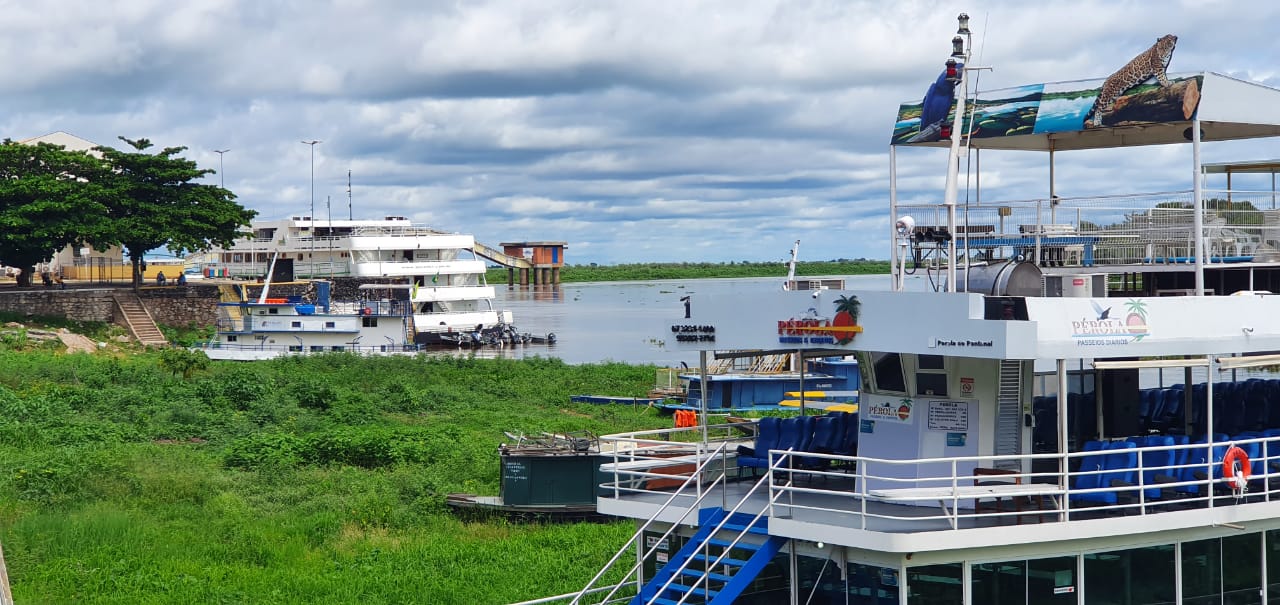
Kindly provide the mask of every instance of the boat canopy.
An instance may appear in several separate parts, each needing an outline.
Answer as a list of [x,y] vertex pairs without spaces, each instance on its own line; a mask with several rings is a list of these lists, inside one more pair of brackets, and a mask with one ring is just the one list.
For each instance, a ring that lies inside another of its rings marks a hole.
[[[1202,142],[1280,136],[1280,90],[1213,72],[1169,74],[1170,86],[1164,87],[1153,81],[1131,89],[1103,118],[1100,126],[1088,123],[1104,79],[1038,84],[978,92],[975,99],[970,99],[962,130],[969,135],[969,147],[977,149],[1052,151],[1182,143],[1192,140],[1191,124],[1199,120]],[[900,105],[891,141],[891,145],[949,147],[950,140],[941,137],[936,124],[920,126],[924,100]],[[954,106],[943,124],[951,124],[954,114]]]

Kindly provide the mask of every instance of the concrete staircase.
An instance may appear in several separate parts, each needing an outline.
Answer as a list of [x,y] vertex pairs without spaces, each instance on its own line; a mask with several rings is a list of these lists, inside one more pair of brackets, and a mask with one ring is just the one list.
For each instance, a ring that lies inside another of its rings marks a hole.
[[133,293],[116,293],[112,297],[131,333],[138,342],[147,346],[168,346],[168,341],[158,327],[138,296]]

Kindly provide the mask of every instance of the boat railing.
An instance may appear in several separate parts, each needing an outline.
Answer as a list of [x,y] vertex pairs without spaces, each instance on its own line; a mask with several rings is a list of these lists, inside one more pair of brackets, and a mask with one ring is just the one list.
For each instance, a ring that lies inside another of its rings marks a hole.
[[[906,532],[961,529],[994,525],[1004,518],[1049,522],[1120,515],[1145,515],[1192,508],[1208,508],[1280,500],[1280,431],[1274,436],[1156,446],[1139,447],[1134,441],[1097,441],[1085,451],[1014,456],[966,456],[907,460],[801,452],[770,451],[770,467],[781,474],[771,498],[793,516],[804,510],[839,514],[852,518],[852,526],[873,531]],[[1233,445],[1247,454],[1247,479],[1236,485],[1223,471],[1223,459]],[[997,477],[974,471],[981,468],[1009,468]],[[845,505],[834,508],[828,505],[834,495]],[[1000,504],[1018,502],[1012,509]]]
[[414,237],[432,235],[454,235],[454,234],[422,226],[405,226],[401,227],[379,226],[363,226],[354,228],[351,233],[352,236],[380,236],[403,237]]
[[[1005,521],[1059,522],[1122,515],[1148,515],[1195,508],[1211,508],[1280,500],[1280,429],[1258,435],[1216,436],[1211,444],[1205,441],[1164,445],[1138,445],[1159,435],[1088,443],[1082,452],[902,459],[773,450],[769,452],[770,506],[793,517],[805,510],[847,516],[844,525],[873,531],[904,532],[952,530],[995,525]],[[613,479],[603,484],[602,496],[619,499],[669,493],[671,486],[702,468],[714,477],[742,473],[733,450],[726,450],[722,463],[700,468],[693,440],[701,439],[701,427],[604,436],[600,440],[614,450],[614,463],[601,466]],[[742,423],[707,427],[709,445],[744,440]],[[1237,485],[1223,469],[1223,461],[1233,446],[1248,455],[1242,471],[1249,475]],[[982,469],[1001,469],[995,477]]]
[[[977,260],[998,259],[1018,256],[1052,266],[1089,266],[1115,264],[1163,264],[1195,262],[1195,221],[1192,191],[1174,191],[1116,196],[1036,199],[971,203],[961,207],[955,237],[958,253]],[[1209,190],[1201,192],[1206,208],[1202,223],[1206,263],[1246,262],[1280,246],[1280,214],[1275,193],[1267,191]],[[916,248],[942,245],[947,220],[945,206],[899,204],[898,216],[911,215],[915,222]]]
[[354,344],[314,346],[290,345],[270,345],[263,342],[243,343],[231,343],[216,341],[211,341],[194,345],[198,348],[205,350],[217,350],[259,352],[269,352],[292,355],[304,354],[349,353],[364,355],[375,355],[393,353],[416,353],[422,351],[422,347],[415,344],[358,345]]

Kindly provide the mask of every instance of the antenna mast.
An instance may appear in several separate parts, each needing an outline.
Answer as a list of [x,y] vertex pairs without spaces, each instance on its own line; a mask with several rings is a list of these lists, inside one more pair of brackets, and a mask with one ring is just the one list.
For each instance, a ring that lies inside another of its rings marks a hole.
[[348,191],[347,189],[348,196],[349,216],[349,220],[353,220],[352,205],[352,190],[351,171],[349,168],[348,173]]

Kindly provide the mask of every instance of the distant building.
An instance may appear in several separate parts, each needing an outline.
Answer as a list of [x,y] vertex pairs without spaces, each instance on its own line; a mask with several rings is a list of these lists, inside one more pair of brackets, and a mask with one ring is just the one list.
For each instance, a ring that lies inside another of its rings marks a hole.
[[[99,280],[126,279],[130,277],[122,247],[113,246],[105,250],[97,250],[86,244],[82,246],[68,246],[52,255],[39,269],[60,272],[64,277],[72,279]],[[95,156],[100,157],[99,153],[93,150],[98,144],[63,131],[59,131],[19,141],[19,143],[31,145],[41,143],[60,145],[70,151],[86,151]]]

